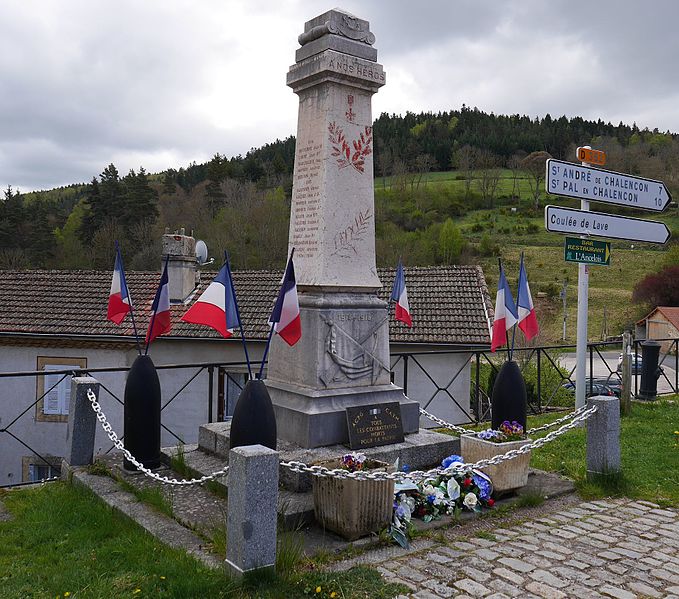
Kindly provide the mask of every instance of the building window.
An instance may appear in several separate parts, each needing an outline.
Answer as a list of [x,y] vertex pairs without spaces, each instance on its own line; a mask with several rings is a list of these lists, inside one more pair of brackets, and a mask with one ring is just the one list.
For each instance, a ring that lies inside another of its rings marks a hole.
[[33,456],[22,456],[22,482],[39,482],[46,479],[57,477],[60,475],[60,466],[62,458],[57,456],[47,455],[43,458],[33,454]]
[[45,372],[45,374],[37,376],[37,389],[36,420],[47,422],[66,422],[68,418],[71,384],[71,375],[58,372],[76,368],[86,368],[87,362],[86,358],[58,357],[37,357],[37,370]]

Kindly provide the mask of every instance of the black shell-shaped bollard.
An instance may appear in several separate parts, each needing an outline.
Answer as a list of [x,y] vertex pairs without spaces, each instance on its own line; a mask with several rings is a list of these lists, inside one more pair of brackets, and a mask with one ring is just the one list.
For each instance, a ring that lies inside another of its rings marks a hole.
[[[157,468],[160,464],[160,435],[161,389],[156,369],[151,359],[147,354],[136,358],[128,374],[125,388],[124,401],[124,446],[133,456],[147,468]],[[137,468],[125,458],[123,467],[127,470],[134,470]]]
[[523,376],[517,363],[513,361],[505,361],[496,377],[492,392],[491,403],[491,412],[492,428],[497,430],[504,421],[517,421],[526,431],[527,405],[527,394]]
[[250,380],[246,384],[240,395],[234,410],[230,431],[230,448],[259,444],[274,450],[276,449],[277,437],[276,419],[272,403],[266,386],[262,380]]

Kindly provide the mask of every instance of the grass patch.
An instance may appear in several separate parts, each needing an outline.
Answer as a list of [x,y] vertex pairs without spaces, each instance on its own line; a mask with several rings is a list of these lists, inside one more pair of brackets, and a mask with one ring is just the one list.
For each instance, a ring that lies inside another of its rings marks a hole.
[[530,493],[520,494],[516,502],[515,503],[516,507],[522,508],[525,507],[535,507],[543,504],[545,500],[544,493],[532,492]]
[[[679,404],[678,396],[647,403],[633,402],[631,415],[621,419],[621,451],[622,475],[618,477],[608,477],[594,481],[587,481],[585,461],[586,455],[586,432],[584,428],[575,429],[531,453],[531,466],[544,470],[557,472],[575,480],[578,490],[584,497],[593,498],[612,496],[624,496],[636,499],[643,499],[666,505],[676,505],[679,501],[679,452],[674,442],[674,433],[679,422]],[[536,426],[559,418],[558,414],[529,417],[529,426]]]
[[176,452],[171,456],[170,461],[170,465],[171,469],[186,478],[190,478],[191,473],[186,462],[185,451],[184,445],[180,443],[176,447]]
[[310,571],[292,557],[293,550],[288,551],[286,559],[291,566],[289,573],[257,578],[241,586],[227,578],[222,572],[208,569],[183,552],[166,547],[125,517],[109,509],[88,491],[57,482],[30,489],[18,489],[2,494],[3,502],[14,518],[0,524],[0,595],[4,597],[63,597],[67,591],[71,597],[95,597],[102,599],[125,597],[181,598],[198,597],[249,599],[274,599],[310,596],[329,599],[334,591],[336,599],[388,598],[406,592],[405,587],[384,582],[375,570],[363,567],[340,573]]
[[172,505],[167,500],[163,494],[160,487],[137,488],[120,477],[118,483],[122,489],[132,494],[141,502],[150,506],[169,517],[173,519],[174,515]]
[[476,537],[485,539],[491,541],[495,542],[497,541],[497,537],[493,534],[487,531],[477,531],[475,535]]

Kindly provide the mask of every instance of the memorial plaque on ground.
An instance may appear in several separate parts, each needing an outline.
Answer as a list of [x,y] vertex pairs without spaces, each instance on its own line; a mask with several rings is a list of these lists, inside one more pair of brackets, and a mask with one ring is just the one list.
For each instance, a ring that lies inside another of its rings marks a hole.
[[404,435],[399,402],[386,403],[364,406],[348,407],[346,411],[349,436],[349,445],[351,449],[361,449],[395,443],[404,442]]
[[610,243],[596,240],[566,237],[564,244],[564,259],[566,261],[598,265],[610,265]]

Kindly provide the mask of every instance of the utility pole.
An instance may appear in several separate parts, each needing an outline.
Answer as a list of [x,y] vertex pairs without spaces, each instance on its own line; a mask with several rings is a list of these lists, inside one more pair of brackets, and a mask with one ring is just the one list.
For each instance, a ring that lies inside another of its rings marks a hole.
[[565,341],[566,339],[566,332],[567,310],[567,281],[568,280],[564,279],[562,289],[560,293],[560,296],[563,302],[563,331],[562,340]]

